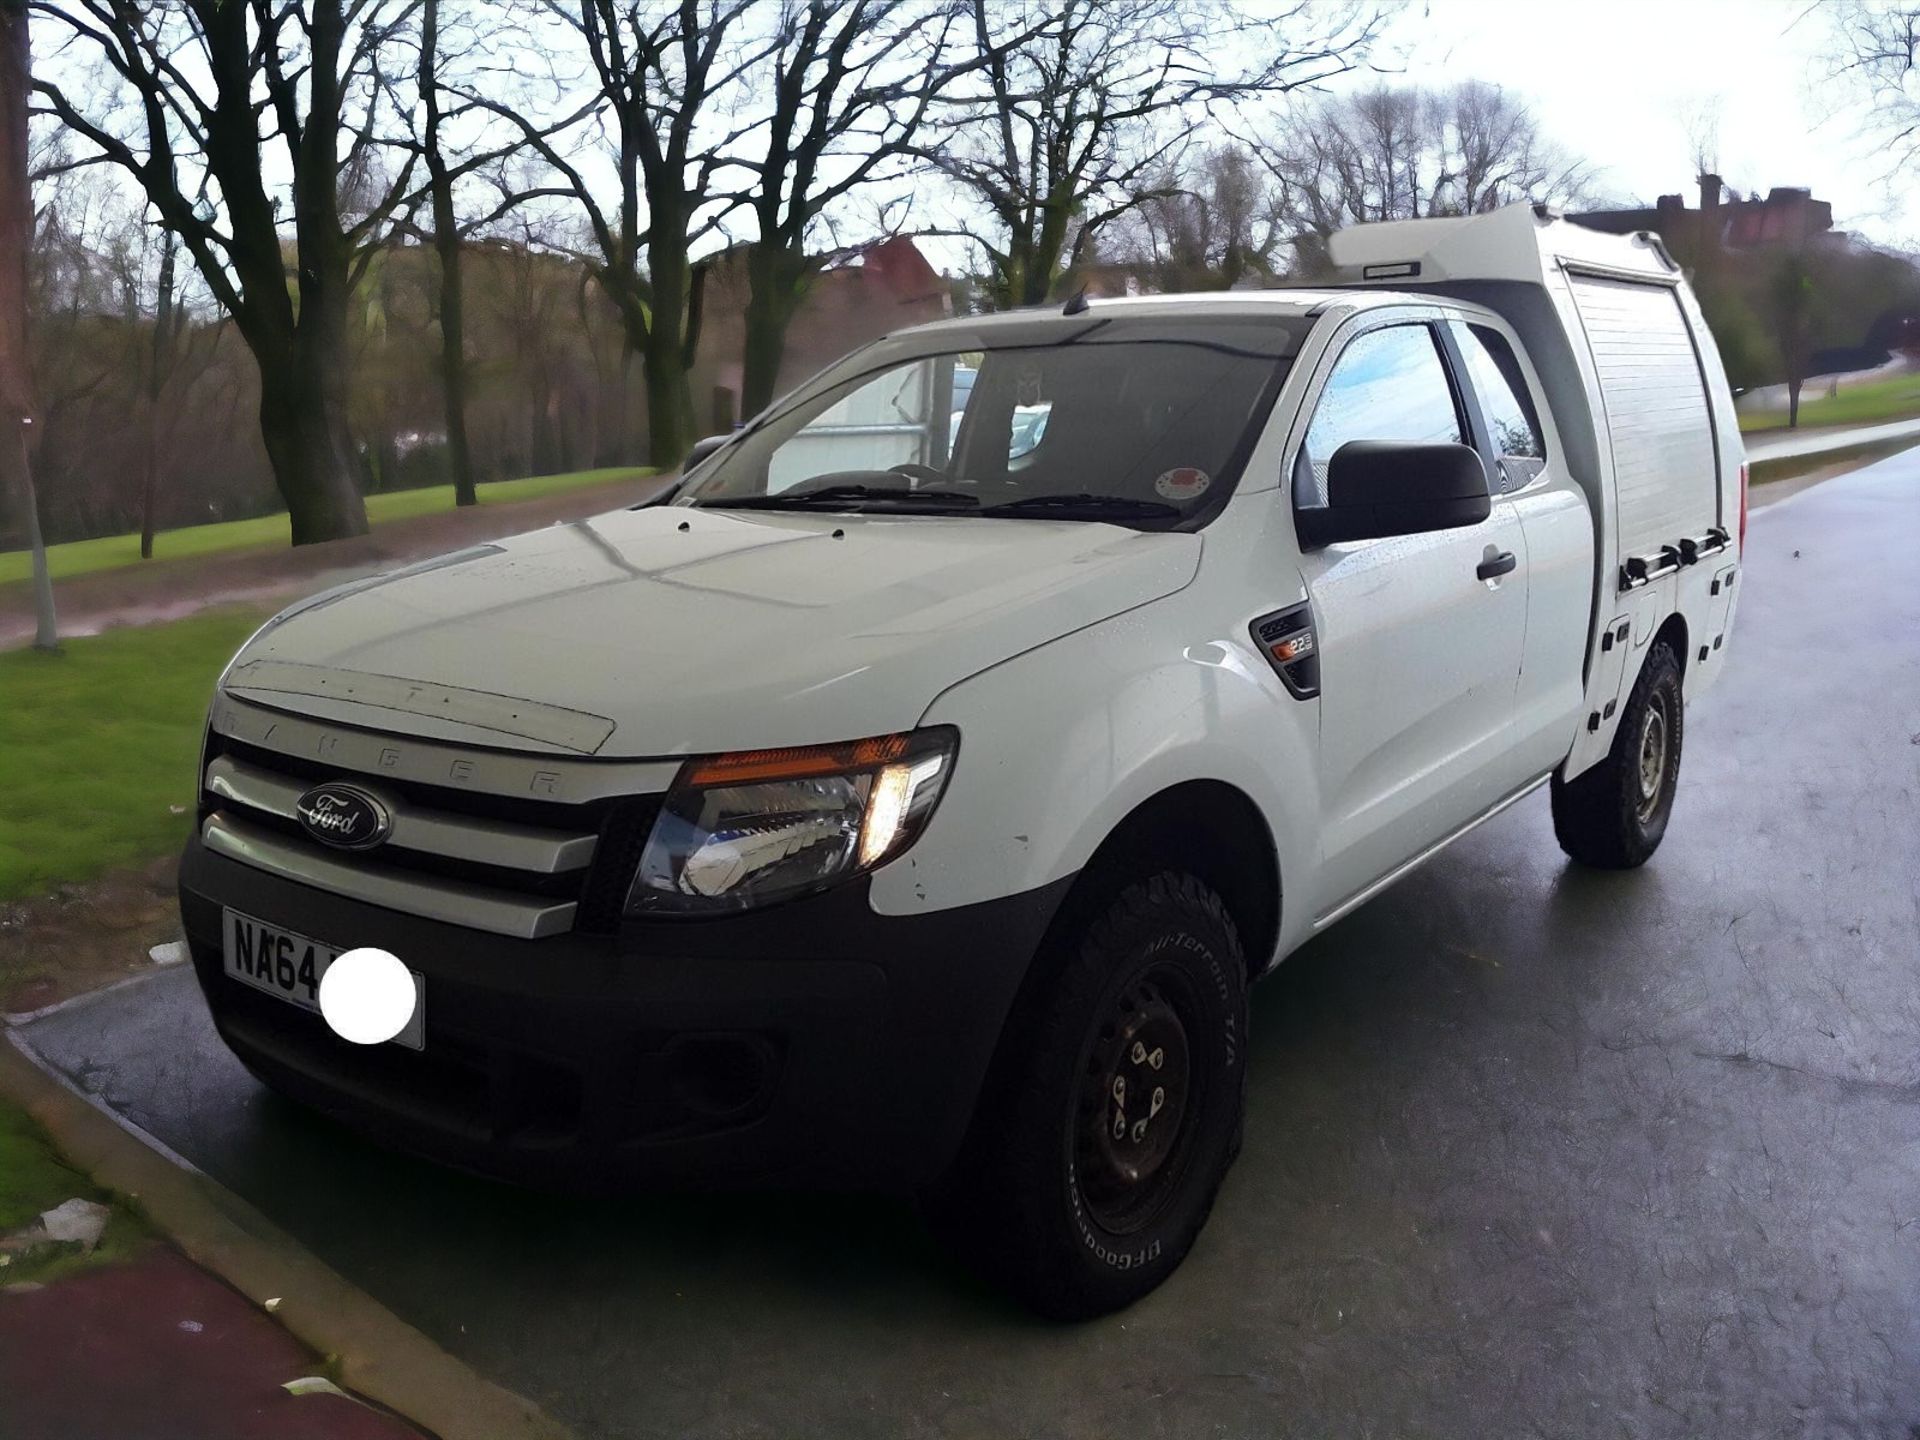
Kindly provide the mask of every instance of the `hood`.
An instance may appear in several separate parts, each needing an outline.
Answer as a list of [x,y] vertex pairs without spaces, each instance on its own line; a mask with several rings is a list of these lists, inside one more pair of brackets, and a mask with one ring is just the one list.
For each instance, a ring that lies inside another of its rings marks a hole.
[[1181,589],[1196,572],[1202,542],[1196,534],[1143,533],[1105,524],[959,517],[820,515],[656,506],[553,527],[326,593],[288,611],[244,648],[225,680],[226,691],[248,701],[343,724],[498,748],[630,758],[825,743],[912,728],[942,689],[1018,653]]

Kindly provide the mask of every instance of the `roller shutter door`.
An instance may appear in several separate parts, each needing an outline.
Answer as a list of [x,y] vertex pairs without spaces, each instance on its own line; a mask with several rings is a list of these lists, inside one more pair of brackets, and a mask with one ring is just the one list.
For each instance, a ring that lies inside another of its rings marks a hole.
[[1687,323],[1673,288],[1577,274],[1570,281],[1599,376],[1616,480],[1620,556],[1650,556],[1685,537],[1697,538],[1719,523],[1717,460],[1707,392]]

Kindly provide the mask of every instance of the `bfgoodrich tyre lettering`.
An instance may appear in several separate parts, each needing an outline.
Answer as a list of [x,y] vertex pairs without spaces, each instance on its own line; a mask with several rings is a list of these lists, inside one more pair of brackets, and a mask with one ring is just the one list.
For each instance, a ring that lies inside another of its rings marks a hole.
[[1023,996],[960,1161],[928,1201],[935,1226],[980,1269],[1045,1315],[1078,1319],[1118,1309],[1152,1290],[1181,1262],[1199,1232],[1237,1147],[1245,1092],[1246,963],[1236,929],[1220,898],[1190,874],[1163,872],[1121,888],[1081,934],[1060,937],[1042,983]]

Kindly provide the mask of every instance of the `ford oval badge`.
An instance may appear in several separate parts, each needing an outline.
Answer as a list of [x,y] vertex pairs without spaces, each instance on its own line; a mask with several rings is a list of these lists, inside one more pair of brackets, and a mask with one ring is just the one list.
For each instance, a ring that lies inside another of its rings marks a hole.
[[359,787],[343,783],[330,782],[315,787],[301,796],[296,805],[299,822],[307,834],[324,844],[338,849],[363,850],[383,844],[392,833],[393,814],[380,799]]

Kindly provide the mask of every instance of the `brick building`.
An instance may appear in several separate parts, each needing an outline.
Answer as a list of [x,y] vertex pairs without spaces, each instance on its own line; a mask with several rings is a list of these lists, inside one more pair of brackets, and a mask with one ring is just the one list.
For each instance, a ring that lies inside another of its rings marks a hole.
[[[778,389],[787,390],[840,356],[890,332],[948,315],[951,308],[949,285],[909,237],[899,236],[826,257],[789,329]],[[699,351],[691,379],[700,432],[721,434],[738,422],[745,338],[744,317],[749,290],[743,249],[737,247],[713,258],[707,280]]]
[[1621,235],[1646,230],[1658,233],[1679,259],[1691,264],[1716,251],[1802,245],[1832,233],[1833,219],[1831,203],[1814,199],[1809,188],[1773,187],[1764,198],[1742,199],[1728,189],[1719,175],[1707,174],[1699,178],[1699,208],[1689,210],[1680,194],[1662,195],[1653,207],[1574,213],[1567,217],[1587,227]]

